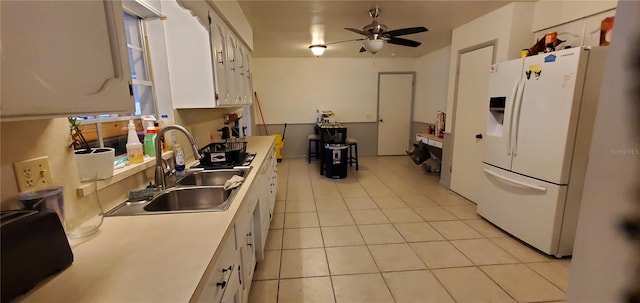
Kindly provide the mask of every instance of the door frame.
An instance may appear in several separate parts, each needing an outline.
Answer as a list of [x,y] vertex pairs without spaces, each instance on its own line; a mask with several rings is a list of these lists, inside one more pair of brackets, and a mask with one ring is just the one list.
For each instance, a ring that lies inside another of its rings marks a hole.
[[495,64],[496,60],[497,47],[498,43],[497,39],[491,40],[476,44],[459,50],[457,54],[456,67],[453,95],[453,104],[451,116],[450,141],[451,139],[451,151],[448,158],[449,172],[450,177],[452,173],[452,168],[453,153],[455,138],[456,113],[458,104],[459,76],[460,72],[460,59],[463,54],[475,51],[489,46],[493,46],[492,59],[492,64]]
[[[491,64],[496,64],[496,57],[498,42],[498,38],[493,40],[487,41],[470,46],[459,50],[458,53],[458,57],[456,61],[456,73],[455,82],[453,88],[453,104],[451,120],[451,141],[455,135],[456,121],[456,116],[455,114],[458,109],[458,93],[460,77],[460,60],[463,54],[469,53],[477,50],[482,49],[488,46],[493,46],[493,53],[491,56]],[[453,149],[453,142],[452,147]]]
[[416,72],[414,71],[402,71],[398,72],[378,72],[377,91],[377,97],[376,120],[376,155],[379,156],[378,150],[379,142],[380,113],[380,90],[381,76],[386,75],[412,75],[411,95],[410,108],[408,124],[409,122],[409,133],[407,139],[407,147],[411,146],[412,142],[413,135],[414,129],[413,121],[415,100],[415,94]]

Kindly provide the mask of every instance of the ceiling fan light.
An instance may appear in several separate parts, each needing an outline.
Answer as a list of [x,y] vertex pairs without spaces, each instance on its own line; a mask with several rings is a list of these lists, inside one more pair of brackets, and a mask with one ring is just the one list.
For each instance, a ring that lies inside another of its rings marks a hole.
[[326,45],[311,45],[309,47],[314,55],[319,57],[319,56],[323,55],[323,54],[327,47]]
[[364,47],[365,49],[373,54],[375,54],[380,50],[381,50],[384,45],[384,41],[379,39],[375,39],[377,40],[366,40],[364,43]]

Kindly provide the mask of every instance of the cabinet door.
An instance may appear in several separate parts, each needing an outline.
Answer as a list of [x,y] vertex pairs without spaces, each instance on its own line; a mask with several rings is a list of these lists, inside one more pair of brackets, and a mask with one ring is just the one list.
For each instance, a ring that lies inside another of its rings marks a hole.
[[173,104],[175,108],[211,108],[216,106],[215,99],[213,71],[210,37],[207,24],[203,24],[200,19],[175,1],[163,1],[163,12],[168,18],[164,21],[168,63],[170,72],[171,86]]
[[227,31],[226,39],[227,63],[227,89],[229,97],[229,101],[233,104],[237,104],[238,102],[236,79],[235,75],[236,71],[236,46],[237,44],[235,38],[230,31]]
[[236,56],[236,69],[235,73],[238,101],[239,104],[246,104],[246,95],[244,83],[245,58],[244,49],[239,41],[237,41]]
[[217,97],[217,101],[219,105],[226,105],[230,104],[228,91],[227,88],[227,70],[226,66],[228,63],[226,55],[226,35],[225,30],[219,19],[214,12],[210,11],[210,16],[212,19],[210,26],[211,38],[211,45],[214,67]]
[[243,208],[235,224],[236,240],[240,254],[241,264],[242,282],[244,291],[247,291],[251,283],[256,262],[255,244],[254,225],[253,214],[256,206],[255,199],[252,203],[247,203]]
[[[240,262],[238,252],[236,248],[236,240],[233,232],[223,243],[219,248],[221,252],[219,257],[212,269],[208,269],[203,280],[204,283],[199,286],[200,294],[196,293],[197,298],[196,302],[240,302],[240,298],[238,301],[229,300],[229,298],[240,297],[242,293],[242,289],[240,277]],[[226,297],[227,301],[224,301]]]
[[244,69],[244,77],[243,82],[245,94],[247,99],[246,98],[245,102],[248,106],[252,104],[253,93],[251,73],[251,60],[249,52],[246,48],[245,50]]
[[0,1],[2,58],[0,63],[2,83],[0,112],[3,119],[21,119],[41,116],[64,116],[75,114],[125,112],[129,113],[135,111],[129,87],[130,80],[122,7],[120,1],[68,1],[61,4],[55,1]]

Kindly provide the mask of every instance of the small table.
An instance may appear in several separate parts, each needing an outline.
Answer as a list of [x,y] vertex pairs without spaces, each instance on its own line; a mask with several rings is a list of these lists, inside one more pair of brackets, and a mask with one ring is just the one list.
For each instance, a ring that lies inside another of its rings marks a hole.
[[432,134],[420,133],[416,133],[416,141],[421,142],[427,145],[427,148],[431,154],[439,160],[441,160],[442,156],[443,138],[437,137],[436,135]]

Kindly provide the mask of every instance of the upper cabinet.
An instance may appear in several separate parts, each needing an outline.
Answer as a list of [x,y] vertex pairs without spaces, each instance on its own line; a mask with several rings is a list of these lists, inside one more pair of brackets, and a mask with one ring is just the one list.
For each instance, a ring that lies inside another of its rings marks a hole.
[[164,26],[168,65],[171,84],[171,92],[174,108],[207,108],[216,106],[211,48],[208,27],[208,21],[203,20],[192,14],[192,11],[184,8],[176,1],[164,1],[162,4],[163,12],[166,16]]
[[0,115],[3,120],[12,120],[82,114],[123,112],[130,113],[134,110],[130,87],[129,65],[126,47],[122,5],[120,1],[69,1],[62,4],[55,1],[0,1],[1,39],[1,74],[2,84],[0,106]]
[[172,92],[173,104],[175,108],[207,108],[240,106],[250,104],[250,100],[246,100],[240,97],[244,92],[246,85],[237,85],[239,72],[237,66],[238,47],[242,47],[233,33],[222,20],[205,2],[187,1],[163,1],[163,12],[167,17],[165,21],[165,32],[167,47],[167,53]]

